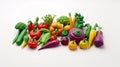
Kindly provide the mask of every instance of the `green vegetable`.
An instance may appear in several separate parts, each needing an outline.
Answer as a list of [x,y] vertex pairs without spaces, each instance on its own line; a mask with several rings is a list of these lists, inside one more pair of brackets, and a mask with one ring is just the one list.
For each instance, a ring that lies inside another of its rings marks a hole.
[[35,25],[37,26],[38,25],[39,17],[36,17],[34,24]]
[[27,28],[27,25],[26,24],[22,22],[18,22],[15,26],[16,27],[14,28],[19,30],[17,34],[13,40],[12,44],[14,44],[18,38],[20,34],[23,29]]
[[75,30],[74,33],[76,36],[80,36],[81,33],[80,30]]
[[85,30],[85,36],[88,40],[89,37],[89,34],[91,30],[91,25],[90,24],[86,24],[84,25],[88,28]]
[[16,29],[22,30],[26,28],[28,26],[26,24],[22,22],[18,22],[15,26]]
[[26,34],[23,38],[23,43],[22,41],[21,47],[24,48],[26,46],[29,39],[29,36]]
[[16,41],[18,37],[21,32],[20,29],[17,34],[13,40],[12,44],[14,44]]
[[74,25],[75,28],[80,28],[81,30],[84,26],[84,24],[82,24],[86,21],[82,20],[85,18],[80,14],[76,13],[75,15],[76,17],[76,21]]
[[21,45],[22,41],[23,43],[23,38],[25,35],[26,33],[27,35],[27,28],[23,30],[18,37],[16,41],[17,46],[18,45]]
[[46,44],[50,38],[50,31],[47,29],[41,29],[40,32],[41,30],[42,34],[40,38],[38,40],[38,44],[42,46]]
[[63,36],[67,36],[68,35],[68,31],[64,29],[63,28],[61,35]]
[[69,24],[70,24],[69,19],[67,16],[59,16],[61,17],[57,18],[57,22],[59,22],[65,26]]
[[52,16],[51,14],[47,14],[43,17],[42,18],[44,21],[44,23],[49,25],[50,26],[52,24],[55,17],[55,15]]

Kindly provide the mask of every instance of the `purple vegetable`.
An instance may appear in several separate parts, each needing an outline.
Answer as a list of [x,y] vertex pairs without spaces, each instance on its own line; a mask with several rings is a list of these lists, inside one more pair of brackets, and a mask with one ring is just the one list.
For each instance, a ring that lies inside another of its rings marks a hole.
[[64,45],[68,45],[69,40],[68,37],[61,37],[61,44]]
[[103,46],[104,42],[103,44],[103,33],[100,29],[102,28],[99,28],[99,32],[98,30],[96,36],[94,40],[94,44],[96,47],[100,47]]
[[51,48],[59,46],[60,42],[59,40],[52,40],[54,41],[50,41],[40,48],[39,50],[47,48]]
[[68,37],[69,35],[70,40],[75,40],[77,44],[78,43],[85,37],[83,30],[82,30],[78,28],[72,28],[69,32]]

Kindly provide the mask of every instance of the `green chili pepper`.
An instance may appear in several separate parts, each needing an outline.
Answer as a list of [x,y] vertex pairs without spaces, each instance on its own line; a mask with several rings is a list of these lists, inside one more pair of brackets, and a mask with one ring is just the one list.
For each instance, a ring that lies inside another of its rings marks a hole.
[[85,36],[88,40],[89,37],[89,34],[91,30],[91,25],[89,24],[85,24],[85,28],[86,26],[87,28],[85,31]]
[[68,35],[68,31],[64,29],[63,28],[61,35],[63,36],[67,36]]

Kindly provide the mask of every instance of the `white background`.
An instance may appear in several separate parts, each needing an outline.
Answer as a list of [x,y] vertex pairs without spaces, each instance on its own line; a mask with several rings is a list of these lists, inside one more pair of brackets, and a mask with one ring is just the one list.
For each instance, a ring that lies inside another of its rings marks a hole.
[[[47,67],[120,67],[120,31],[119,33],[120,25],[120,0],[58,0],[32,0],[0,0],[0,47],[0,67]],[[56,14],[57,16],[64,15],[68,15],[68,12],[71,12],[73,15],[75,12],[79,12],[83,15],[84,15],[86,23],[91,23],[92,25],[97,22],[102,27],[104,34],[104,48],[102,49],[97,48],[94,46],[90,49],[86,50],[82,50],[78,48],[76,51],[71,51],[65,46],[61,46],[57,48],[51,49],[47,49],[40,51],[35,50],[31,50],[27,47],[23,49],[22,50],[19,46],[13,45],[11,44],[13,39],[17,33],[17,31],[14,27],[17,22],[22,21],[27,23],[27,21],[31,19],[33,22],[36,16],[40,17],[44,15],[49,13],[52,14]]]

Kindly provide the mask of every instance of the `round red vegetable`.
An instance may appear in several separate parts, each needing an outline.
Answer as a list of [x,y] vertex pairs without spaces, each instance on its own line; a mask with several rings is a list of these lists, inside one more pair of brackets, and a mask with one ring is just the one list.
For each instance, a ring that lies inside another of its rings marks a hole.
[[37,40],[33,38],[34,39],[30,39],[29,38],[28,43],[29,48],[35,49],[37,47],[38,41]]

